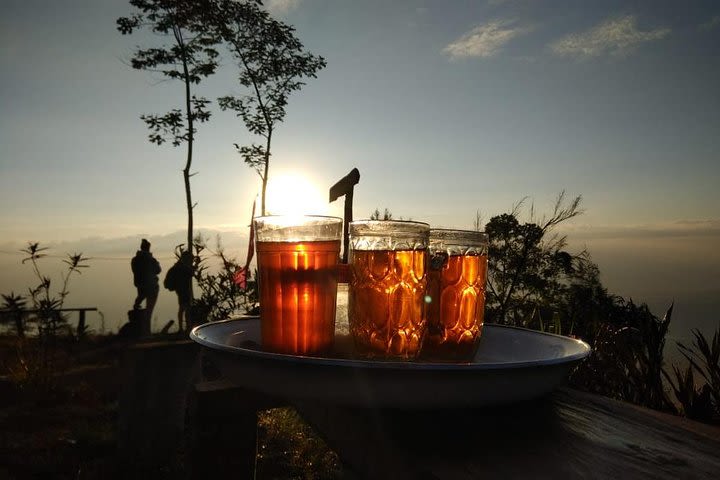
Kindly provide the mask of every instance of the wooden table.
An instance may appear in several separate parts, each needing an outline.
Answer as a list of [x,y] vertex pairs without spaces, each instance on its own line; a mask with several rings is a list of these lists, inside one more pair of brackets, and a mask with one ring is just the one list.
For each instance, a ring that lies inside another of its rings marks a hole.
[[[180,446],[193,478],[252,478],[255,463],[257,410],[292,404],[339,456],[350,478],[394,479],[558,478],[601,478],[622,479],[645,478],[720,478],[720,429],[603,397],[561,388],[543,398],[519,404],[472,409],[406,410],[373,408],[374,396],[360,397],[356,407],[328,403],[330,398],[343,398],[322,389],[331,388],[325,383],[303,383],[308,370],[279,364],[283,374],[276,378],[272,369],[263,370],[252,382],[242,383],[259,389],[281,378],[293,385],[293,389],[281,389],[287,397],[268,396],[231,382],[222,374],[221,354],[190,341],[142,343],[126,349],[121,372],[123,391],[120,397],[118,434],[119,458],[124,466],[166,467]],[[260,366],[252,364],[234,377],[240,383]],[[427,388],[440,388],[438,378],[433,377]],[[237,367],[234,360],[223,367]],[[354,375],[352,368],[341,375]]]
[[350,407],[290,398],[273,398],[220,381],[216,386],[196,385],[200,403],[208,405],[199,409],[203,425],[209,420],[201,411],[210,411],[214,431],[227,430],[225,438],[234,438],[222,449],[202,449],[203,465],[217,465],[212,474],[229,478],[252,478],[253,461],[255,450],[255,410],[280,405],[292,405],[339,456],[349,478],[404,479],[546,478],[555,480],[563,478],[655,479],[720,478],[720,428],[714,427],[595,395],[562,387],[546,397],[524,403],[483,409],[408,411]]
[[335,406],[294,402],[295,407],[339,455],[349,471],[359,478],[456,479],[499,478],[604,478],[623,479],[646,478],[720,478],[720,429],[603,397],[567,389],[560,389],[548,397],[527,403],[479,410],[411,412],[365,409],[352,409]]

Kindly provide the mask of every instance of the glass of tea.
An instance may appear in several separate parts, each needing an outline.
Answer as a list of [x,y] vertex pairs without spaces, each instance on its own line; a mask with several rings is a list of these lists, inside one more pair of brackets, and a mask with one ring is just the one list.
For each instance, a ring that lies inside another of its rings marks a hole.
[[349,253],[350,273],[348,307],[349,326],[356,352],[361,356],[406,359],[414,359],[419,354],[426,328],[424,298],[427,280],[426,274],[427,252],[429,237],[429,225],[420,222],[400,221],[359,221],[350,223],[349,229],[350,249]]
[[427,331],[422,349],[422,358],[443,361],[470,361],[474,356],[483,327],[488,257],[488,235],[482,232],[462,230],[438,229],[431,229],[430,233],[427,302]]
[[273,352],[298,355],[309,355],[325,353],[332,349],[334,340],[337,284],[337,270],[343,226],[343,219],[335,217],[313,216],[263,216],[254,218],[260,300],[261,334],[263,348]]

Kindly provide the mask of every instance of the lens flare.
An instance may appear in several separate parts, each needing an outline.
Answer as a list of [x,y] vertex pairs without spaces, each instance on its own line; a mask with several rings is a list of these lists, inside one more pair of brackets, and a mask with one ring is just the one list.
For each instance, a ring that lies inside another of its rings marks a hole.
[[267,214],[276,215],[328,215],[329,207],[327,194],[323,195],[322,190],[303,174],[292,172],[287,172],[269,176],[266,197],[266,206]]

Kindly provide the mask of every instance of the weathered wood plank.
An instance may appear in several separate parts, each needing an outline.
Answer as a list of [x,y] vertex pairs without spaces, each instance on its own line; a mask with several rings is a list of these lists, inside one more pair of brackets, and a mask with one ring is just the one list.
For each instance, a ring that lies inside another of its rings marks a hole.
[[657,478],[717,478],[720,468],[720,429],[594,395],[563,389],[545,399],[498,408],[456,411],[429,411],[413,413],[398,411],[376,411],[296,403],[297,410],[320,432],[358,478],[433,478],[437,479],[516,478],[613,478],[634,479]]

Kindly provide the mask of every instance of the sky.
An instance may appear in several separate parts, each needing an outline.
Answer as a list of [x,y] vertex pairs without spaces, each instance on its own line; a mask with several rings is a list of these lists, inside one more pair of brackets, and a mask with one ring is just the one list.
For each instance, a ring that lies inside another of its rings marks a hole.
[[[706,313],[720,306],[720,219],[720,3],[712,0],[576,1],[491,0],[419,1],[279,0],[265,2],[273,16],[293,26],[307,49],[327,59],[327,67],[290,98],[286,118],[274,136],[270,178],[279,180],[278,201],[287,200],[286,178],[304,178],[317,192],[302,192],[299,197],[315,200],[306,213],[342,214],[342,203],[325,204],[326,189],[356,166],[362,175],[354,196],[355,218],[367,217],[376,208],[389,208],[395,215],[446,227],[471,228],[478,212],[486,219],[509,210],[524,197],[537,213],[549,212],[559,191],[582,196],[585,213],[563,227],[575,249],[587,248],[600,267],[606,284],[619,294],[664,305],[685,295],[702,295]],[[125,238],[131,256],[141,236],[160,237],[184,229],[183,147],[150,145],[140,114],[165,112],[182,104],[182,86],[128,66],[134,49],[161,40],[144,32],[125,37],[115,29],[115,20],[132,12],[124,0],[4,0],[0,26],[0,221],[4,253],[32,239],[63,247],[108,244]],[[233,114],[219,111],[198,132],[192,181],[197,226],[235,234],[247,230],[252,202],[260,187],[258,176],[242,163],[232,144],[249,144],[253,139]],[[198,93],[212,99],[230,93],[242,93],[231,58],[226,55],[219,73],[198,87]]]

